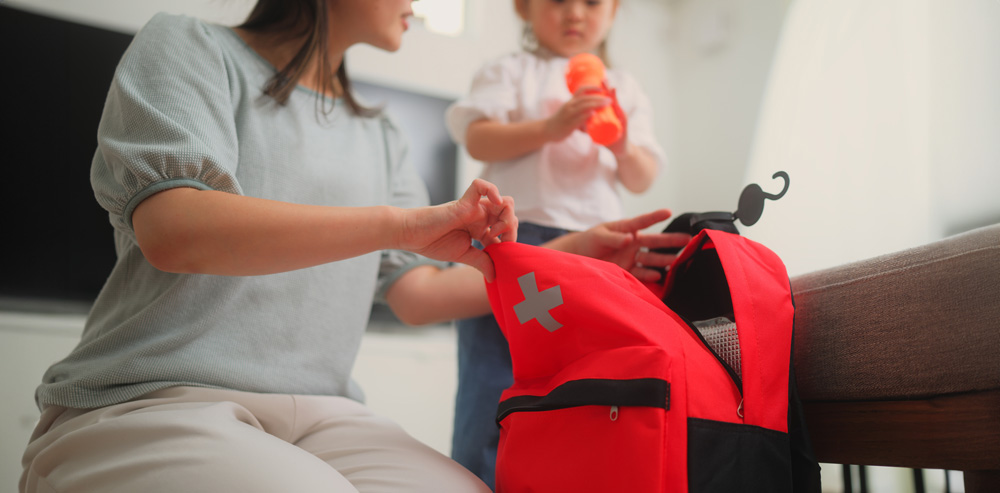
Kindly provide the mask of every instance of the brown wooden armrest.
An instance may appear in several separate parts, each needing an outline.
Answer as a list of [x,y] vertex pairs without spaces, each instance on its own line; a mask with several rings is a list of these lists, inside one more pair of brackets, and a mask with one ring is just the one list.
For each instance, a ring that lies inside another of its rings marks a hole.
[[959,470],[966,472],[966,486],[969,493],[981,491],[1000,491],[1000,391],[941,396],[921,400],[887,401],[803,402],[804,413],[817,459],[823,463],[855,464]]

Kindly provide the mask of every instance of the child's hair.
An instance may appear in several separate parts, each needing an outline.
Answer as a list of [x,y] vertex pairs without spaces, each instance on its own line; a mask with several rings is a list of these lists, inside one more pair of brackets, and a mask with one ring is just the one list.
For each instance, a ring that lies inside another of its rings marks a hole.
[[[316,57],[319,63],[317,79],[320,94],[334,94],[334,72],[330,66],[327,41],[328,33],[328,0],[258,0],[254,7],[240,28],[255,32],[274,33],[284,32],[287,37],[304,37],[305,41],[293,58],[285,67],[278,67],[279,71],[265,85],[264,92],[281,104],[285,104],[311,60]],[[346,61],[342,61],[335,74],[344,100],[353,114],[366,117],[377,115],[379,110],[362,106],[354,97],[346,68]],[[332,111],[332,106],[328,109],[322,96],[317,96],[318,110],[327,115]]]
[[[524,51],[533,52],[538,49],[538,42],[535,36],[530,22],[525,21],[522,28],[521,47]],[[607,51],[607,39],[601,41],[600,45],[598,46],[596,55],[599,56],[606,66],[611,66]],[[530,0],[514,0],[516,10],[517,4],[522,2],[526,5]]]

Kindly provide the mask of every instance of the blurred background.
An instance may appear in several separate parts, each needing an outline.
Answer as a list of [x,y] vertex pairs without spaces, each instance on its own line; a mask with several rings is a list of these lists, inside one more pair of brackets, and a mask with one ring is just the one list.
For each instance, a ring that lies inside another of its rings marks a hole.
[[[623,195],[629,215],[667,206],[676,212],[734,211],[741,188],[754,181],[768,191],[781,190],[772,173],[788,171],[792,185],[782,200],[768,203],[759,224],[741,231],[781,254],[792,276],[919,245],[1000,220],[1000,28],[1000,0],[755,0],[623,0],[609,42],[611,64],[632,72],[649,95],[656,115],[656,133],[669,158],[667,169],[642,196]],[[247,0],[0,0],[0,42],[9,70],[2,84],[11,101],[5,105],[7,162],[3,194],[7,251],[0,276],[0,369],[6,376],[0,390],[0,493],[15,490],[21,450],[37,416],[31,396],[43,370],[74,347],[87,309],[114,260],[110,225],[91,195],[88,179],[97,123],[112,71],[132,35],[157,11],[180,13],[230,25],[240,22],[253,3]],[[519,49],[521,25],[509,0],[421,0],[413,4],[419,19],[405,36],[402,50],[389,54],[361,45],[348,51],[348,67],[363,98],[384,104],[409,137],[415,160],[435,202],[448,201],[479,173],[480,165],[450,141],[443,125],[443,109],[467,90],[473,73],[486,60]],[[455,374],[454,334],[450,326],[402,328],[390,314],[377,308],[355,372],[372,408],[401,422],[411,433],[445,453],[449,453]],[[873,491],[915,491],[910,471],[869,467],[866,478]],[[845,491],[840,465],[824,467],[824,490]],[[927,491],[944,491],[944,471],[926,471]],[[963,491],[960,478],[950,480],[951,491]]]

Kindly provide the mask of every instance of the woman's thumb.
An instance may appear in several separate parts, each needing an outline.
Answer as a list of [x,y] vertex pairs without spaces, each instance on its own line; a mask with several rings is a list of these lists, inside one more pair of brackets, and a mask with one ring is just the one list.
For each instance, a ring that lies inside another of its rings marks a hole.
[[489,255],[476,248],[470,248],[458,261],[474,267],[482,273],[487,282],[492,282],[495,278],[495,267]]

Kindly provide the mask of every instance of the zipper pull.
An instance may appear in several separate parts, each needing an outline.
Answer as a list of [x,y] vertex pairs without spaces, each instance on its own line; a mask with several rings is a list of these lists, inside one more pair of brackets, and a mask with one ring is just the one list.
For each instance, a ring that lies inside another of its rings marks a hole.
[[615,405],[616,406],[611,406],[610,413],[610,420],[613,421],[617,421],[619,414],[619,407]]
[[744,400],[742,398],[741,401],[738,407],[737,411],[737,415],[742,419],[744,418],[743,408],[744,404]]

